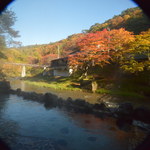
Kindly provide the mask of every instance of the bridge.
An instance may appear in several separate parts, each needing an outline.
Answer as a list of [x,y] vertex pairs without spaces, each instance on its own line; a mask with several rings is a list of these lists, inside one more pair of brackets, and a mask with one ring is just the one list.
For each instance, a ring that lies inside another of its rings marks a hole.
[[44,69],[42,70],[47,70],[45,69],[51,66],[49,65],[45,65],[31,64],[17,63],[10,62],[6,62],[2,64],[16,65],[21,66],[22,66],[21,77],[25,77],[26,75],[26,66],[35,67],[40,67]]

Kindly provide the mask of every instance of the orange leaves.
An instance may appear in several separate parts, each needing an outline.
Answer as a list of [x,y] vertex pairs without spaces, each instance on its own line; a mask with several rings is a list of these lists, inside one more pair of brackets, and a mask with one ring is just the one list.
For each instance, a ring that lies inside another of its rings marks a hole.
[[80,50],[81,51],[71,56],[70,57],[70,64],[73,66],[80,65],[78,64],[83,65],[84,63],[88,63],[88,65],[95,65],[97,64],[102,65],[102,61],[104,63],[108,63],[108,59],[110,58],[109,53],[109,47],[108,47],[110,40],[109,31],[105,30],[101,31],[99,31],[95,33],[89,33],[87,34],[83,37],[80,40],[77,44],[79,46]]
[[82,67],[82,65],[93,66],[98,65],[103,66],[111,61],[109,60],[114,58],[113,57],[118,56],[122,55],[122,52],[126,50],[126,45],[130,42],[134,40],[134,37],[131,32],[126,31],[125,29],[121,28],[122,29],[107,31],[109,30],[104,29],[103,31],[98,31],[94,33],[89,33],[85,34],[85,36],[80,38],[79,42],[77,44],[80,49],[80,52],[77,53],[69,56],[69,61],[71,66],[75,66]]
[[127,31],[123,28],[119,28],[121,29],[115,29],[110,31],[111,39],[111,43],[115,48],[116,49],[124,47],[123,46],[123,45],[128,44],[128,43],[133,41],[134,39],[134,34],[133,36],[132,32]]
[[43,56],[40,61],[41,64],[48,64],[46,65],[50,64],[51,60],[53,60],[59,57],[58,56],[57,54],[49,54],[44,56]]

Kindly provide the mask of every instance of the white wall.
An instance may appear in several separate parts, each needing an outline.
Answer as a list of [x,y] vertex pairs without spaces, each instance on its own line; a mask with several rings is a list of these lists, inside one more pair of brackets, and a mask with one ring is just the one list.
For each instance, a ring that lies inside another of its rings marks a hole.
[[53,75],[55,76],[59,76],[68,77],[69,75],[69,71],[67,70],[54,70]]

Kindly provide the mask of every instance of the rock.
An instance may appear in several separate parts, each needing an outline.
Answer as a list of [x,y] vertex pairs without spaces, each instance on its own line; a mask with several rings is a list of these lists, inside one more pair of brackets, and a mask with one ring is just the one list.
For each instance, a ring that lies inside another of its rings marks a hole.
[[119,128],[123,130],[128,131],[131,129],[132,122],[133,122],[132,118],[128,116],[123,116],[125,117],[121,117],[117,119],[116,124]]
[[74,102],[71,97],[68,97],[66,101],[66,105],[72,107],[72,106],[74,103]]
[[28,92],[20,91],[22,92],[18,92],[21,97],[22,95],[24,99],[30,99],[35,101],[42,102],[43,100],[43,94],[39,94],[35,92]]
[[119,105],[118,103],[110,102],[105,102],[105,104],[107,108],[112,115],[116,115],[114,114],[118,111]]
[[93,113],[93,105],[86,102],[84,106],[84,109],[83,109],[85,113]]
[[84,102],[86,101],[81,99],[77,99],[74,101],[74,105],[83,106],[84,106],[86,102]]
[[124,103],[120,104],[120,106],[118,108],[118,114],[121,115],[132,115],[133,111],[133,107],[131,103]]
[[72,103],[73,101],[71,97],[69,97],[68,96],[67,101]]
[[9,93],[11,88],[10,86],[10,82],[5,80],[1,81],[0,82],[0,93]]
[[109,108],[118,108],[119,106],[119,104],[117,103],[111,102],[107,101],[109,102],[105,102],[105,105]]
[[47,93],[45,94],[43,99],[46,106],[50,106],[51,108],[51,106],[56,107],[58,103],[58,97],[56,95],[49,93]]
[[58,98],[57,103],[57,104],[60,109],[63,105],[64,100],[62,98]]
[[116,113],[117,115],[117,119],[116,123],[119,128],[127,131],[130,130],[133,120],[133,115],[132,117],[133,113],[133,107],[131,103],[124,103],[120,104],[118,108]]
[[135,120],[133,120],[133,125],[136,126],[137,126],[148,131],[150,131],[150,124],[147,124],[143,122]]
[[40,93],[41,94],[37,94],[37,100],[41,102],[43,102],[44,98],[44,95]]
[[38,94],[34,92],[30,92],[29,94],[29,98],[33,100],[36,100],[37,102],[39,95]]
[[93,108],[97,110],[101,109],[101,105],[97,103],[93,105]]
[[148,108],[142,107],[138,107],[140,108],[136,108],[133,113],[133,118],[136,120],[142,121],[146,123],[149,123],[150,125],[150,110]]
[[97,104],[97,103],[93,105],[93,108],[96,110],[104,110],[102,111],[107,110],[106,104],[103,102],[99,104]]
[[10,93],[12,94],[16,94],[16,90],[10,89]]
[[21,90],[19,87],[16,91],[16,94],[19,95],[20,95],[22,91]]

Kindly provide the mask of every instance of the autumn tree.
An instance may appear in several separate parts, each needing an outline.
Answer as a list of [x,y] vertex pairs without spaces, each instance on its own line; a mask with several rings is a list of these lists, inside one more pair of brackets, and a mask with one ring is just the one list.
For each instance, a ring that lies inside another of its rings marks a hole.
[[[107,31],[109,30],[104,29],[103,31],[98,31],[94,33],[89,33],[82,37],[78,44],[80,48],[80,52],[77,53],[69,56],[69,61],[70,65],[75,71],[80,70],[82,70],[82,73],[87,75],[89,71],[98,66],[102,68],[103,67],[107,64],[111,63],[112,61],[118,64],[124,55],[128,50],[128,43],[129,43],[134,40],[134,37],[131,32],[126,31],[125,29],[121,28],[122,29]],[[95,76],[93,72],[93,82],[95,82]],[[95,85],[96,87],[96,82]]]
[[67,39],[65,39],[65,41],[63,45],[64,55],[66,54],[67,55],[70,53],[74,52],[79,50],[79,48],[77,44],[78,42],[81,38],[82,37],[85,35],[81,33],[78,34],[74,34],[67,37]]
[[80,52],[76,53],[77,54],[70,55],[70,65],[76,68],[82,68],[82,70],[86,70],[93,66],[98,65],[102,67],[106,64],[110,63],[110,59],[112,61],[118,61],[121,59],[122,59],[124,53],[128,51],[128,43],[134,40],[134,37],[131,32],[126,31],[125,29],[121,28],[122,29],[107,31],[109,30],[104,29],[103,31],[98,31],[94,33],[89,33],[82,37],[78,43],[78,45],[80,48]]
[[125,56],[125,55],[131,51],[130,48],[130,44],[133,40],[134,41],[135,38],[132,32],[127,31],[123,28],[119,28],[121,29],[115,29],[110,31],[109,34],[110,32],[110,38],[111,36],[110,40],[111,50],[111,60],[116,63],[120,63],[120,62]]
[[135,36],[135,39],[128,45],[130,46],[129,49],[128,53],[127,53],[120,63],[121,64],[121,68],[128,72],[135,73],[137,73],[146,70],[150,70],[150,29],[147,31],[143,32],[140,34]]

